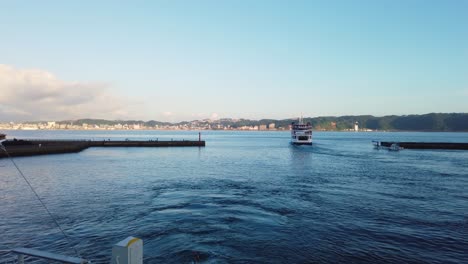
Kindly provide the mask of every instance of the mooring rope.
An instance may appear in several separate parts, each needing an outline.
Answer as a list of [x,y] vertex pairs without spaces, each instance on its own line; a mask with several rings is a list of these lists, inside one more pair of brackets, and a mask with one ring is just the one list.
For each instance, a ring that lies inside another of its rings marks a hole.
[[0,141],[0,147],[6,154],[9,159],[22,177],[41,204],[58,228],[65,238],[70,246],[72,247],[78,257],[83,258],[80,254],[78,250],[72,244],[69,237],[66,234],[58,222],[54,217],[40,197],[31,184],[27,178],[18,166],[3,144],[4,139],[3,141]]

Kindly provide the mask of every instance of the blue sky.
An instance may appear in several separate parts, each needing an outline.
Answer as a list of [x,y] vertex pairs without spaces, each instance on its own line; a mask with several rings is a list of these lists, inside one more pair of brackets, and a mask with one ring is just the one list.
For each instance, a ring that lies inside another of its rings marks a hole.
[[174,121],[211,117],[264,118],[290,118],[303,112],[305,116],[375,114],[419,114],[433,112],[468,112],[468,1],[415,1],[36,1],[0,1],[0,62],[4,70],[0,74],[0,90],[7,91],[8,98],[0,96],[0,119],[58,119],[88,117],[152,119]]

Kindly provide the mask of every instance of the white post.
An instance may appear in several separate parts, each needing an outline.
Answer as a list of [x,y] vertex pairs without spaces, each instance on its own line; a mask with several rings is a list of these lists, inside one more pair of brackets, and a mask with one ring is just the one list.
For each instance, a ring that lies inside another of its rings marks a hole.
[[113,246],[111,264],[143,264],[143,242],[141,239],[133,237],[128,237]]

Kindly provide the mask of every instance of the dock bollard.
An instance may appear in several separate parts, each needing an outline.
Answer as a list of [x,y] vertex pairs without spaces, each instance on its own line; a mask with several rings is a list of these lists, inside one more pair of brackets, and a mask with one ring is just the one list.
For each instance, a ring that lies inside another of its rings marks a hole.
[[112,251],[112,255],[111,264],[143,264],[143,242],[141,239],[133,237],[127,237],[127,238],[114,245]]

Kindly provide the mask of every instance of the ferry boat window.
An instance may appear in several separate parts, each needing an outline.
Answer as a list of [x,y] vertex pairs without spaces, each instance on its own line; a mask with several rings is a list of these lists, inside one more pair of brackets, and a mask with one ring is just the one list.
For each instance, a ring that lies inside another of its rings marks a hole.
[[307,136],[299,136],[299,140],[307,140],[310,138]]

